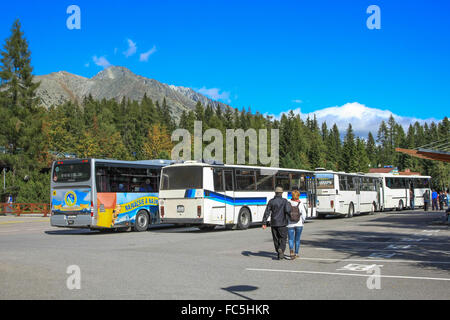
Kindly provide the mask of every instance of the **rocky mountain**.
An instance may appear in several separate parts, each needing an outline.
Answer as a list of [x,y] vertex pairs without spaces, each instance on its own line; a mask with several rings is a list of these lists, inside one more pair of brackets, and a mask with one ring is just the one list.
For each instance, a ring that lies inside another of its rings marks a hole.
[[199,100],[205,106],[209,104],[215,107],[220,106],[225,107],[226,105],[220,102],[212,100],[190,88],[164,84],[156,80],[140,76],[135,74],[128,69],[124,67],[111,66],[91,78],[87,78],[62,71],[40,76],[35,76],[34,80],[42,82],[37,91],[37,94],[41,99],[44,106],[49,107],[53,105],[58,105],[68,101],[81,102],[85,96],[91,95],[95,99],[115,99],[120,102],[123,97],[133,100],[141,100],[145,94],[155,102],[158,101],[161,103],[165,97],[167,102],[171,108],[173,115],[177,118],[180,116],[183,110],[193,110]]

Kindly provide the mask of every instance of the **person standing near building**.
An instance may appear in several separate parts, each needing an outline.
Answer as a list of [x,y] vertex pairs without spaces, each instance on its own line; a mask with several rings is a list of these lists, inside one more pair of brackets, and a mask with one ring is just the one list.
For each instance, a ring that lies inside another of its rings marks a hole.
[[438,210],[438,194],[435,189],[434,191],[433,189],[432,196],[432,208],[433,212],[434,210]]
[[291,209],[291,213],[289,218],[288,231],[288,235],[291,261],[298,257],[300,246],[300,239],[303,228],[304,223],[306,216],[306,211],[304,205],[299,198],[301,193],[297,190],[292,190],[292,198],[290,201]]
[[278,260],[284,259],[284,252],[286,248],[286,244],[288,231],[287,228],[288,222],[288,218],[291,212],[291,207],[288,201],[282,197],[283,191],[283,187],[276,187],[275,192],[275,197],[268,202],[263,218],[263,229],[265,230],[267,225],[267,221],[270,214],[271,222],[270,220],[271,225],[272,235],[275,249],[278,255]]
[[424,200],[424,211],[427,211],[428,209],[429,204],[430,200],[430,197],[429,190],[426,190],[423,196]]
[[445,195],[443,191],[440,191],[438,198],[439,204],[439,210],[444,210],[444,207]]
[[449,202],[450,202],[448,191],[448,190],[449,189],[445,190],[445,198],[447,202],[447,209],[450,208]]
[[414,210],[415,208],[415,196],[414,189],[412,186],[410,189],[410,204],[411,210]]

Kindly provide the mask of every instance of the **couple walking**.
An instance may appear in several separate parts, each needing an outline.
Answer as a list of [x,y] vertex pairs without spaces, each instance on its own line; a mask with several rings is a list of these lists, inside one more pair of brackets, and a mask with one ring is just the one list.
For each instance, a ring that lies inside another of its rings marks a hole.
[[288,201],[282,197],[283,192],[283,188],[277,187],[275,190],[275,197],[269,201],[264,214],[263,221],[263,229],[266,229],[267,221],[270,214],[271,220],[271,228],[275,249],[278,254],[278,259],[280,260],[284,259],[284,254],[286,247],[287,238],[289,238],[289,244],[291,261],[298,256],[300,245],[300,239],[306,215],[306,211],[304,205],[299,199],[300,193],[296,187],[292,192],[292,199]]

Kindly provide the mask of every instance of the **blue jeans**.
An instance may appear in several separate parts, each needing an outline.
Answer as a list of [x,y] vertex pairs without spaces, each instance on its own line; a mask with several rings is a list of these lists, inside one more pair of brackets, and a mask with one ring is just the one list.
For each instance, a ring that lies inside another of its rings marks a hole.
[[297,255],[299,251],[300,247],[300,239],[303,227],[291,227],[293,228],[288,228],[288,232],[289,246],[290,250],[294,250],[294,241],[295,243],[295,254]]

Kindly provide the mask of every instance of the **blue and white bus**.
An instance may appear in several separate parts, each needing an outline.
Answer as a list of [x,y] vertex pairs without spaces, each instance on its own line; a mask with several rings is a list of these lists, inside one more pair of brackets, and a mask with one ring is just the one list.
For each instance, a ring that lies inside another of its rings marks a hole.
[[275,186],[281,185],[285,189],[284,198],[290,198],[292,187],[297,186],[301,194],[301,199],[306,207],[309,217],[315,217],[315,179],[312,171],[250,166],[208,164],[202,162],[188,161],[183,163],[170,165],[163,168],[161,173],[160,194],[160,217],[162,223],[189,225],[196,226],[202,229],[213,229],[217,226],[224,226],[228,228],[246,229],[253,223],[261,223],[268,201],[274,197]]
[[150,224],[159,223],[158,208],[158,196],[161,168],[173,162],[166,160],[127,161],[92,159],[76,159],[74,160],[61,160],[53,162],[51,182],[51,225],[56,227],[75,228],[86,228],[104,230],[108,230],[120,228],[132,228],[136,231],[145,231]]

